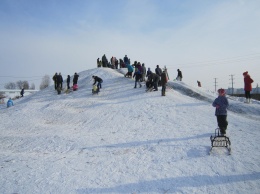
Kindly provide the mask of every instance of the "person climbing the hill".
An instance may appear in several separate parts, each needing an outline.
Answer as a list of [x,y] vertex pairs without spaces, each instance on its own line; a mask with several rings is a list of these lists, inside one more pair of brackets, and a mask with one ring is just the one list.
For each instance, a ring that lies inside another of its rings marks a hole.
[[177,75],[176,80],[181,81],[182,81],[183,75],[182,77],[182,73],[178,68],[177,70],[178,74]]
[[8,108],[14,105],[12,99],[10,97],[9,100],[7,102],[7,108]]
[[92,77],[94,80],[93,86],[94,85],[97,83],[98,90],[99,89],[101,89],[102,88],[101,83],[103,83],[103,81],[100,77],[96,76],[93,75]]
[[135,87],[134,88],[138,87],[137,86],[137,81],[139,84],[140,89],[142,86],[140,80],[142,76],[142,75],[139,69],[137,68],[135,68],[135,72],[133,76],[134,79],[135,77]]
[[226,131],[228,123],[227,120],[227,108],[229,105],[228,99],[226,98],[225,94],[225,90],[221,88],[221,89],[218,90],[218,96],[214,101],[212,105],[212,106],[216,108],[215,112],[215,116],[217,117],[218,128],[219,127],[221,135],[226,135]]
[[250,92],[252,91],[252,83],[254,82],[252,78],[251,80],[250,74],[249,76],[248,71],[247,71],[243,73],[244,79],[244,88],[246,100],[245,103],[251,103],[251,96]]

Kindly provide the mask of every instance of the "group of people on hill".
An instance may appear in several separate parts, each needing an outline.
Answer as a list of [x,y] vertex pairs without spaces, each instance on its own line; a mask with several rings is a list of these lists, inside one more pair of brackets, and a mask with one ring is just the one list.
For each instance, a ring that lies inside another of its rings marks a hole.
[[[63,89],[63,78],[60,72],[58,75],[57,71],[53,77],[54,85],[54,89],[57,90],[58,94],[60,94],[62,89]],[[78,88],[77,84],[79,76],[75,71],[73,78],[73,86],[72,84],[73,90],[76,90]],[[67,88],[69,91],[70,87],[70,82],[71,78],[69,74],[67,77],[66,83],[67,81]]]
[[104,54],[101,59],[99,57],[97,60],[97,67],[106,67],[114,69],[124,68],[128,68],[128,63],[130,66],[131,62],[130,58],[126,55],[122,58],[119,59],[119,60],[114,56],[111,57],[109,62],[108,60],[105,54]]

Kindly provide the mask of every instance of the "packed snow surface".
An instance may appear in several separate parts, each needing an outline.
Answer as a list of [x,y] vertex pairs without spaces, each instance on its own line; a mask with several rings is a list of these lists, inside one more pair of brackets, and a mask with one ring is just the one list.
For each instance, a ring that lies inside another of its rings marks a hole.
[[[161,96],[161,92],[145,92],[145,86],[134,89],[134,80],[123,76],[127,69],[115,70],[104,68],[86,70],[79,73],[79,89],[70,93],[58,95],[53,86],[26,97],[14,101],[14,107],[8,108],[1,104],[0,113],[1,128],[0,133],[0,193],[17,193],[21,194],[36,193],[82,194],[87,193],[210,193],[241,193],[260,194],[260,146],[259,142],[260,134],[260,103],[253,100],[252,104],[245,104],[242,98],[228,97],[230,105],[228,112],[228,127],[227,134],[231,142],[232,154],[228,155],[226,148],[213,148],[213,153],[209,155],[211,145],[210,136],[214,135],[217,124],[215,116],[215,110],[211,105],[217,94],[208,90],[185,84],[185,80],[181,82],[169,81],[165,97]],[[97,75],[103,79],[102,89],[98,95],[92,95],[92,75]]]

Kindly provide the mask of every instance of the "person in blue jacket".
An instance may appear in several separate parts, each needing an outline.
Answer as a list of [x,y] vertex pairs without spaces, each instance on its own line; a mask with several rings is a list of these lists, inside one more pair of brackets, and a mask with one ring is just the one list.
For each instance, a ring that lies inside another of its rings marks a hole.
[[129,77],[132,78],[132,74],[134,70],[132,65],[128,64],[127,65],[128,72],[125,74],[125,77]]
[[133,76],[134,79],[135,77],[135,84],[134,88],[138,87],[137,86],[137,81],[139,84],[140,89],[142,86],[140,80],[142,78],[142,74],[141,73],[138,69],[139,68],[135,68],[135,72]]
[[13,102],[11,98],[9,98],[9,100],[7,102],[7,108],[11,107],[12,105],[13,107]]
[[228,123],[227,120],[227,108],[229,105],[228,99],[226,98],[225,94],[225,90],[221,88],[218,91],[219,96],[215,99],[212,105],[212,106],[216,108],[215,113],[220,131],[221,135],[226,135],[226,131]]

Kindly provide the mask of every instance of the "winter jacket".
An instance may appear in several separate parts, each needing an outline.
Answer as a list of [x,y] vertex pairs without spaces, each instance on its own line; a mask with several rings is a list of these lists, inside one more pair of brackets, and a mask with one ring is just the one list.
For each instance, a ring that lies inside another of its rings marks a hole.
[[143,63],[142,68],[142,74],[145,75],[146,73],[146,68]]
[[102,83],[104,81],[102,79],[97,76],[94,76],[94,78],[95,82],[92,84],[95,85],[96,83],[97,82]]
[[10,98],[7,102],[7,107],[9,107],[13,106],[13,102]]
[[23,97],[24,94],[24,89],[22,89],[20,93]]
[[182,73],[179,69],[178,72],[177,77],[183,78],[182,77]]
[[152,81],[154,84],[154,82],[158,82],[160,80],[160,76],[154,73],[151,73],[148,77],[148,81]]
[[70,83],[70,76],[68,75],[67,79],[67,83]]
[[162,73],[162,72],[161,68],[157,67],[155,70],[155,73],[160,76]]
[[161,75],[161,84],[164,85],[166,84],[168,80],[167,77],[166,73],[164,71]]
[[63,83],[63,79],[62,75],[58,75],[57,78],[57,83]]
[[251,79],[250,75],[247,75],[244,79],[244,90],[247,91],[252,91],[252,83],[255,82]]
[[76,84],[77,84],[79,75],[75,73],[73,79],[73,85]]
[[227,115],[227,108],[229,105],[228,99],[224,96],[218,96],[214,101],[212,105],[214,107],[216,107],[215,115],[217,116],[218,115]]
[[127,63],[128,72],[133,72],[133,70],[134,70],[132,65],[128,64]]
[[136,71],[135,72],[133,76],[134,79],[134,76],[136,81],[137,81],[141,79],[142,77],[142,75],[140,71],[138,70]]

